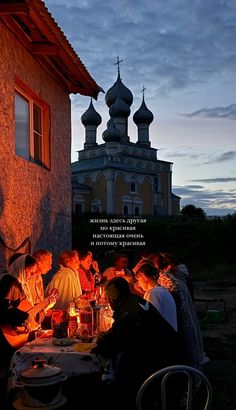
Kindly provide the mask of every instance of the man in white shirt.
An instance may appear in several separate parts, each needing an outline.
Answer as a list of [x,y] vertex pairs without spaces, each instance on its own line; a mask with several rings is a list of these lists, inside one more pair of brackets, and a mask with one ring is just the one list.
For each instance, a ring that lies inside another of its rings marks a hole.
[[74,302],[82,293],[78,272],[79,265],[79,261],[78,252],[74,250],[70,251],[65,251],[60,254],[60,267],[58,271],[54,275],[52,279],[49,283],[46,289],[46,297],[53,288],[57,289],[59,293],[54,309],[68,309],[70,302]]

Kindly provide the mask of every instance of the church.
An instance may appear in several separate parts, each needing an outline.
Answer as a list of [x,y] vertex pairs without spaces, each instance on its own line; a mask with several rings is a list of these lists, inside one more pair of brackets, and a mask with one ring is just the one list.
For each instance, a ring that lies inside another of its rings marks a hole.
[[143,88],[143,98],[140,108],[133,114],[133,120],[137,127],[137,142],[131,142],[128,133],[128,119],[130,115],[133,98],[132,92],[123,84],[120,75],[119,58],[118,61],[118,74],[117,79],[113,85],[105,94],[105,102],[108,107],[110,118],[102,135],[104,143],[97,144],[97,129],[102,121],[100,114],[96,111],[91,100],[89,107],[81,117],[81,121],[85,128],[85,137],[84,148],[78,152],[78,161],[72,163],[72,177],[73,209],[75,214],[82,214],[86,212],[103,213],[112,215],[133,216],[169,216],[178,214],[180,207],[180,198],[172,193],[172,163],[157,158],[157,149],[151,146],[149,135],[149,128],[154,118],[153,113],[147,108]]

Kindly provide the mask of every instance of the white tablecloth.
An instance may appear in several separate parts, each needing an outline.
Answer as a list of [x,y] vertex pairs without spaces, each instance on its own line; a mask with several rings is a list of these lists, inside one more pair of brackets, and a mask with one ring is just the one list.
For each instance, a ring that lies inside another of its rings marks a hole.
[[20,349],[15,352],[13,356],[11,365],[12,375],[12,387],[14,387],[18,376],[23,370],[31,366],[33,361],[37,358],[42,358],[46,360],[47,364],[61,368],[64,373],[69,377],[98,373],[100,370],[100,366],[96,357],[94,354],[74,351],[76,345],[66,346],[55,346],[52,342],[52,338],[40,338],[28,343],[27,343]]

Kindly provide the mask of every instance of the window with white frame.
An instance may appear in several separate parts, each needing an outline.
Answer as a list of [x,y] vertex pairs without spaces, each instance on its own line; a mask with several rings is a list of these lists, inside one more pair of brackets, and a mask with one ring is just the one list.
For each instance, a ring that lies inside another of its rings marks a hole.
[[33,92],[31,93],[17,87],[15,90],[15,151],[16,155],[38,164],[47,168],[50,168],[50,153],[49,130],[50,126],[49,115],[49,107],[45,103],[35,96]]

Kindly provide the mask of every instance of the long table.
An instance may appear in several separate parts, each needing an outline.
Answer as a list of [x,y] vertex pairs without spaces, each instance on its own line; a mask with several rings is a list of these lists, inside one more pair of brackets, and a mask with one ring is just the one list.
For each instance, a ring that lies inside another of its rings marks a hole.
[[98,373],[101,371],[100,365],[95,355],[90,353],[88,344],[79,343],[68,346],[57,346],[52,343],[52,337],[44,338],[45,337],[36,339],[29,343],[27,343],[20,349],[15,352],[12,359],[12,363],[11,367],[12,371],[12,388],[17,383],[18,377],[22,371],[31,366],[33,361],[39,358],[45,359],[47,364],[61,368],[64,373],[69,377],[86,375]]

